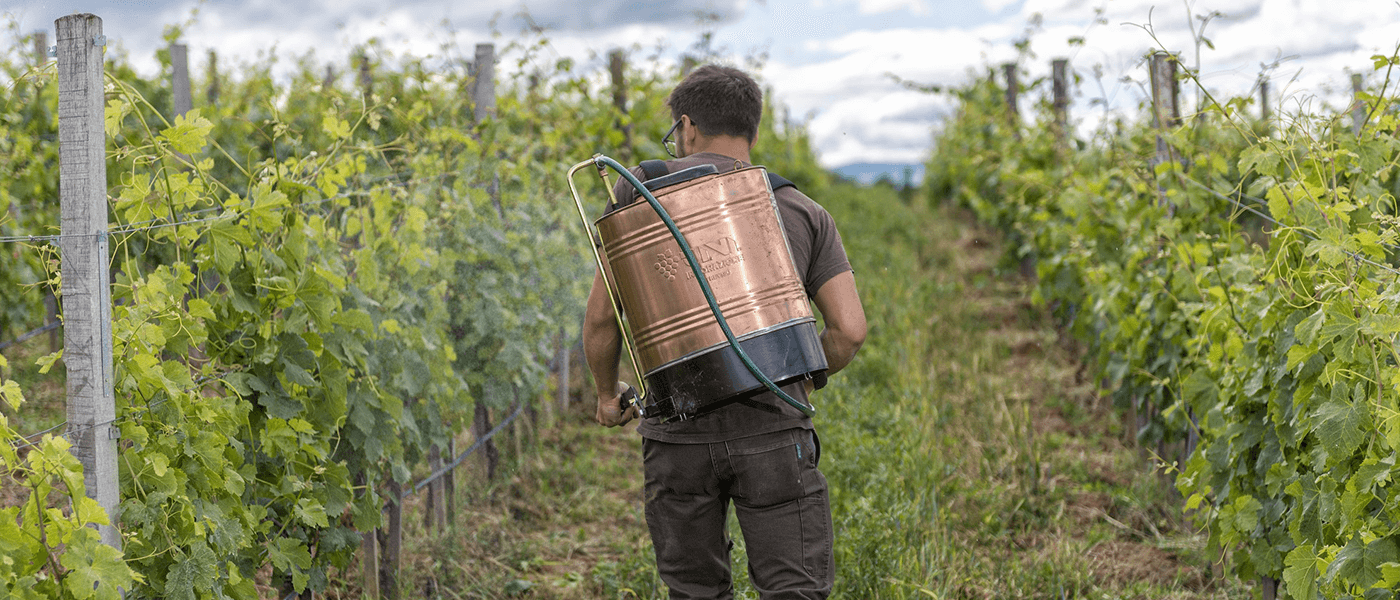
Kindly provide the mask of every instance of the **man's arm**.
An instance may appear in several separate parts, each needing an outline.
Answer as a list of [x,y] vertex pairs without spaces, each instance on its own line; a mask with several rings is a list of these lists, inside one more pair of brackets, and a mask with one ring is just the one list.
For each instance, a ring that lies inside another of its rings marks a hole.
[[630,408],[624,413],[620,407],[620,396],[627,386],[618,380],[618,363],[622,349],[622,338],[604,281],[599,273],[595,277],[587,302],[582,335],[586,360],[595,382],[597,401],[595,419],[599,424],[611,427],[624,424],[637,416],[637,407]]
[[846,271],[831,278],[818,289],[813,299],[824,320],[825,327],[820,336],[828,366],[827,375],[834,374],[849,364],[865,340],[867,327],[864,311],[855,284],[853,272]]

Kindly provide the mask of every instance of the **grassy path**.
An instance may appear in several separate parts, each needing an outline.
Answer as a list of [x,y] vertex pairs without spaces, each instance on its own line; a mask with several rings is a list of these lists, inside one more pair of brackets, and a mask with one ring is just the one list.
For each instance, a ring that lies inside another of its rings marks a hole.
[[[1181,516],[1179,499],[1142,453],[1130,446],[1120,419],[1078,375],[1078,358],[1042,314],[1028,303],[1027,283],[999,264],[1001,242],[951,210],[910,208],[892,190],[837,187],[819,199],[835,215],[853,259],[872,331],[857,361],[816,396],[823,468],[831,484],[837,536],[837,598],[1215,598],[1248,596],[1241,583],[1212,576],[1211,558]],[[640,443],[634,432],[594,427],[583,403],[526,446],[525,458],[513,458],[493,485],[464,485],[455,532],[440,538],[421,534],[421,509],[412,503],[407,511],[405,597],[484,598],[664,598],[654,571],[640,503]],[[742,542],[734,553],[738,597],[755,597],[746,580]],[[354,577],[347,573],[329,597],[355,597]]]

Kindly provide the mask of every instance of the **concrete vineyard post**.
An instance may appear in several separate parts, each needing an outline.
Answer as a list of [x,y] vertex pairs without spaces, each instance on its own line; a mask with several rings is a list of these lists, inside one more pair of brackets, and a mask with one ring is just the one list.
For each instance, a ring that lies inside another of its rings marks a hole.
[[[1152,164],[1154,168],[1158,165],[1175,160],[1173,151],[1166,139],[1165,132],[1177,126],[1180,122],[1176,78],[1176,57],[1165,52],[1154,52],[1151,57],[1149,65],[1152,94],[1154,126],[1158,129],[1156,140],[1156,155]],[[1159,183],[1159,205],[1167,205],[1167,200],[1165,191]]]
[[478,123],[494,115],[496,107],[494,73],[495,60],[494,45],[489,43],[476,45],[474,62],[475,70],[475,76],[471,91],[474,109],[474,116]]
[[172,117],[184,115],[192,109],[191,89],[188,66],[188,47],[184,44],[172,44],[169,48],[172,72],[171,77],[172,105]]
[[1020,140],[1019,125],[1018,94],[1019,86],[1017,79],[1017,65],[1013,63],[1007,63],[1002,66],[1006,80],[1005,99],[1008,123],[1016,139]]
[[619,153],[624,163],[632,158],[632,146],[631,125],[626,123],[627,111],[627,90],[625,78],[625,61],[622,49],[614,49],[609,54],[609,70],[613,94],[613,103],[621,116],[617,125],[624,135],[624,141]]
[[1068,68],[1068,59],[1054,59],[1052,63],[1052,103],[1055,119],[1055,132],[1061,147],[1067,146],[1068,132],[1068,119],[1069,89],[1067,72]]
[[36,65],[43,65],[47,63],[49,57],[48,52],[47,32],[44,30],[36,30],[33,35],[33,52]]
[[217,52],[211,49],[208,53],[208,68],[207,72],[208,80],[208,87],[206,93],[206,99],[208,104],[212,106],[217,104],[220,93],[220,89],[217,66]]
[[1268,80],[1262,80],[1259,85],[1260,107],[1260,114],[1262,119],[1267,127],[1272,116],[1271,111],[1271,107],[1269,103],[1269,97],[1270,85]]
[[98,527],[104,543],[120,549],[118,480],[117,429],[111,424],[115,419],[110,295],[104,115],[104,38],[101,18],[91,14],[73,14],[56,20],[59,98],[61,237],[60,248],[64,325],[64,361],[67,371],[67,425],[73,453],[83,465],[86,493],[106,511],[112,525]]

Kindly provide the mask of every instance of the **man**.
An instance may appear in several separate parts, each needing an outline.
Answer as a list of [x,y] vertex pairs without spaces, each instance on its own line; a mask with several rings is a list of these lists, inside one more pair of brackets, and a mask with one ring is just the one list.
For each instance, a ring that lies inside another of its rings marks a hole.
[[[820,447],[811,419],[769,392],[684,421],[662,423],[649,419],[637,427],[643,437],[645,512],[662,580],[670,587],[670,598],[732,598],[728,539],[724,531],[728,505],[732,499],[746,543],[752,584],[764,599],[826,598],[834,581],[833,538],[827,484],[817,467]],[[749,166],[762,112],[761,89],[740,70],[712,65],[696,69],[675,88],[667,100],[675,124],[663,142],[675,160],[666,162],[669,172],[710,163],[722,173]],[[848,365],[865,339],[866,322],[850,266],[831,215],[793,186],[774,191],[797,271],[826,325],[820,336],[830,375]],[[617,379],[622,341],[601,276],[596,275],[587,305],[583,335],[587,359],[597,386],[596,420],[604,426],[621,426],[637,416],[637,408],[620,409],[620,395],[628,388]],[[801,382],[784,387],[784,392],[805,403],[811,390]],[[636,197],[633,187],[623,179],[615,188],[619,200]],[[642,179],[643,170],[634,167],[633,173]]]

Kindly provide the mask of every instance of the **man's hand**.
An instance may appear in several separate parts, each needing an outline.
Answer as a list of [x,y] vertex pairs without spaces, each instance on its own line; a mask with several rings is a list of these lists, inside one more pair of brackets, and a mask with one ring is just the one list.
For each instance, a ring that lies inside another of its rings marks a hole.
[[621,395],[628,390],[628,385],[622,382],[617,382],[611,395],[604,387],[597,390],[598,402],[594,420],[605,427],[613,427],[625,424],[639,415],[637,406],[631,406],[624,412],[621,407]]

